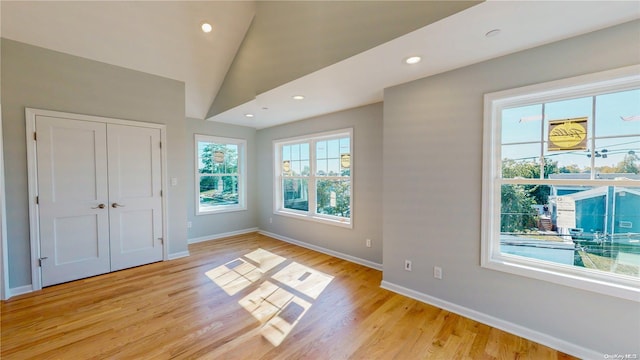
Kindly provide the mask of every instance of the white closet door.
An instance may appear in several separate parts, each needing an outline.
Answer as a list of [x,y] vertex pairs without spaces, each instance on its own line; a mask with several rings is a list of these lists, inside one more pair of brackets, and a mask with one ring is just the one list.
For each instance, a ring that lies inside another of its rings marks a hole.
[[109,216],[107,175],[106,124],[43,116],[36,116],[37,149],[40,247],[42,273],[42,285],[45,286],[105,273],[110,271],[109,239]]
[[113,271],[163,260],[162,227],[161,174],[161,161],[160,130],[152,128],[107,124],[109,191],[111,270]]

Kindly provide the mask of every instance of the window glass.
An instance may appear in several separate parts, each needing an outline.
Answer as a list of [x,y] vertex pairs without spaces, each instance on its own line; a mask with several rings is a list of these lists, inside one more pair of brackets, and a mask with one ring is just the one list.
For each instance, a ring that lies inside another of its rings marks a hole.
[[594,156],[595,164],[595,169],[598,174],[607,173],[630,174],[640,174],[640,136],[633,136],[631,137],[624,137],[597,139]]
[[540,143],[539,143],[528,144],[506,145],[502,145],[502,178],[540,178]]
[[288,209],[305,211],[309,211],[308,200],[308,180],[304,179],[285,179],[283,182],[283,190],[282,188],[284,203],[284,208]]
[[544,185],[543,197],[530,191],[537,185],[502,185],[501,198],[501,222],[500,249],[502,253],[567,265],[636,277],[640,276],[640,214],[637,210],[640,203],[640,187],[593,186],[585,187],[556,185],[552,186]]
[[617,136],[632,133],[640,133],[640,89],[617,92],[596,96],[596,116],[598,119],[596,130],[597,137],[610,136]]
[[[485,120],[485,142],[496,140],[483,155],[486,166],[483,177],[483,204],[482,266],[498,270],[630,299],[639,299],[640,291],[640,79],[637,66],[591,75],[545,84],[487,94],[485,106],[493,111]],[[610,75],[616,77],[603,80]]]
[[277,199],[274,207],[276,213],[301,217],[311,220],[338,223],[342,226],[351,226],[351,207],[352,191],[351,172],[352,162],[351,151],[352,142],[350,129],[333,133],[327,133],[311,135],[302,140],[284,141],[275,145],[275,152],[280,155],[280,159],[276,161],[276,174],[281,174],[280,178],[276,180]]
[[350,180],[318,180],[317,185],[317,213],[331,215],[348,218],[350,217]]
[[506,109],[502,113],[502,143],[514,143],[535,141],[539,141],[542,135],[542,106],[539,104]]
[[241,172],[242,160],[242,153],[244,145],[244,140],[222,138],[200,135],[196,135],[197,182],[196,187],[198,200],[197,209],[197,214],[221,211],[226,211],[244,208],[243,189],[243,180]]

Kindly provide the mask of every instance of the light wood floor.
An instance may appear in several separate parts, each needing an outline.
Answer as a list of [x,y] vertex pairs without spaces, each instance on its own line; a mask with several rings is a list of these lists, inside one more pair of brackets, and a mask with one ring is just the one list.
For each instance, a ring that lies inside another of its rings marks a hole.
[[37,292],[16,297],[1,303],[1,359],[352,359],[574,359],[567,355],[468,319],[380,288],[381,272],[257,234],[250,234],[190,245],[190,257],[145,266],[50,287]]

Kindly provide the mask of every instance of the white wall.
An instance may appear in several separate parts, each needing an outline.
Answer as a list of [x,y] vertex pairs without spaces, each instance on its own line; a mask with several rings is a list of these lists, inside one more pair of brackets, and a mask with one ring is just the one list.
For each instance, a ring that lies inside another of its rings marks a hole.
[[[257,228],[257,187],[258,177],[255,171],[256,167],[256,130],[252,128],[196,119],[186,118],[186,137],[187,169],[188,173],[186,177],[187,187],[187,220],[191,222],[192,226],[188,231],[188,240],[193,241],[198,241]],[[238,211],[214,214],[196,215],[195,150],[195,134],[207,135],[243,139],[247,141],[246,157],[247,199],[247,210]]]
[[11,211],[6,213],[10,287],[17,288],[31,284],[27,183],[25,107],[167,124],[167,177],[178,179],[178,186],[168,186],[168,223],[169,255],[187,251],[186,227],[186,167],[184,114],[185,110],[184,83],[177,81],[65,54],[2,38],[2,74],[1,85],[3,98],[2,109],[5,166],[6,204]]
[[[584,349],[588,355],[590,349],[600,354],[640,353],[640,306],[635,302],[481,268],[480,259],[483,95],[486,93],[639,63],[640,21],[619,26],[507,56],[387,89],[384,94],[384,182],[383,239],[384,283],[401,287],[419,297],[436,299],[512,325],[530,334],[537,334],[565,350]],[[435,265],[443,267],[444,279],[433,279],[432,270]],[[404,259],[413,260],[413,272],[403,271]]]
[[[378,267],[382,259],[382,103],[366,106],[265,129],[259,130],[257,134],[257,144],[258,210],[258,226],[262,230],[302,242],[306,244],[331,250],[349,256],[367,261]],[[273,214],[273,188],[274,170],[273,141],[286,138],[346,128],[353,128],[353,190],[353,229],[346,228],[291,218]],[[372,240],[372,248],[367,248],[364,241],[368,238]]]

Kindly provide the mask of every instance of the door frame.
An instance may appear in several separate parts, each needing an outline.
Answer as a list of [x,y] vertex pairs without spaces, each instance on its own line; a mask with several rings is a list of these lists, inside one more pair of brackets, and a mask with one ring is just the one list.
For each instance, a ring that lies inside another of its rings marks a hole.
[[2,127],[2,116],[1,103],[0,106],[0,300],[5,300],[10,297],[9,278],[7,241],[6,218],[5,186],[4,165],[4,157]]
[[36,201],[38,195],[36,147],[37,142],[34,136],[37,116],[41,116],[104,123],[160,129],[161,153],[161,180],[162,202],[162,227],[163,249],[163,260],[168,260],[169,240],[167,236],[167,181],[166,126],[162,124],[144,122],[79,114],[31,108],[25,108],[26,128],[28,183],[29,215],[30,231],[31,265],[32,290],[42,290],[41,270],[39,266],[40,250],[40,241],[38,207]]

